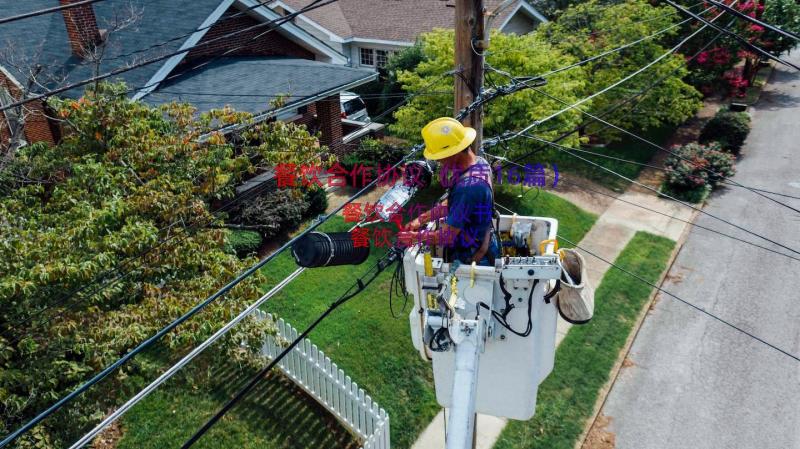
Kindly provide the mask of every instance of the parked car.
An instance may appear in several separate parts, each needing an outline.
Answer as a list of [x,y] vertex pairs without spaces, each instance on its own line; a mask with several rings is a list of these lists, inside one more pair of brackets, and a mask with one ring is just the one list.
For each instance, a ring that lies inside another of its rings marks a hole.
[[369,123],[371,120],[368,113],[366,105],[359,95],[352,92],[344,91],[340,93],[340,98],[342,114],[342,118],[356,121]]

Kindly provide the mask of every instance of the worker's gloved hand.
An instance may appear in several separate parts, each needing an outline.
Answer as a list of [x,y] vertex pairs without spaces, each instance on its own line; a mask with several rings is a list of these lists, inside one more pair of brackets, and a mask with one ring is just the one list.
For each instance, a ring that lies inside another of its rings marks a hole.
[[422,225],[419,219],[420,218],[416,218],[414,219],[404,226],[403,230],[406,231],[416,231],[420,229]]

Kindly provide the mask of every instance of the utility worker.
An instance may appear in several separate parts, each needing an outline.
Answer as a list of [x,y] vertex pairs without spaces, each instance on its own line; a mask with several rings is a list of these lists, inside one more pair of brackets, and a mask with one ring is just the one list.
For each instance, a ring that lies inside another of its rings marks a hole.
[[[492,169],[486,160],[476,155],[471,146],[476,137],[476,131],[463,125],[455,119],[446,117],[433,120],[421,130],[425,144],[424,155],[426,159],[440,162],[439,177],[441,185],[449,189],[445,201],[411,221],[398,235],[398,242],[409,246],[421,240],[432,245],[441,245],[450,251],[450,260],[458,260],[468,264],[475,262],[481,265],[494,265],[494,259],[500,255],[500,247],[493,228],[494,202],[492,184]],[[428,234],[419,232],[427,222],[443,219],[438,230]]]

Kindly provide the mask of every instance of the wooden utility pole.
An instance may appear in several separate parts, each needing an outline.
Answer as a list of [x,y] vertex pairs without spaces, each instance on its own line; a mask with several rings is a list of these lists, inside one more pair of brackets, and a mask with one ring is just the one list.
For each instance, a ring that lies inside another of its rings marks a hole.
[[[484,61],[482,44],[485,40],[485,15],[484,0],[455,0],[455,103],[454,107],[456,113],[471,103],[482,92],[484,75]],[[472,147],[476,154],[480,154],[482,139],[482,107],[478,109],[464,119],[463,124],[474,128],[477,132],[477,137]]]

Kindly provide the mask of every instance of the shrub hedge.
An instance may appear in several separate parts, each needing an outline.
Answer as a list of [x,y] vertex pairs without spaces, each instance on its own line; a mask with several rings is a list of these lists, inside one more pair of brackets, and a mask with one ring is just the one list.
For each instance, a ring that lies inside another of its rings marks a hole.
[[294,189],[282,188],[276,188],[243,203],[238,214],[238,222],[250,226],[259,226],[263,237],[267,239],[277,236],[282,232],[291,230],[301,223],[305,214],[309,208],[309,204],[303,194]]
[[263,241],[262,235],[258,232],[249,230],[240,230],[234,229],[229,232],[227,242],[227,247],[229,251],[234,253],[240,257],[245,257],[257,251],[260,247]]
[[744,142],[750,131],[750,116],[745,112],[733,112],[727,109],[722,109],[704,126],[698,139],[700,143],[718,142],[724,151],[728,151],[734,154],[738,154]]
[[672,149],[675,154],[670,156],[664,164],[668,172],[663,191],[685,201],[694,202],[699,202],[725,177],[731,177],[735,172],[733,155],[723,151],[719,143],[715,142],[707,145],[692,143]]
[[[374,180],[378,175],[378,168],[393,164],[399,161],[405,154],[404,149],[386,144],[378,140],[372,139],[364,139],[357,150],[346,156],[340,161],[340,165],[351,174],[347,176],[348,185],[359,188],[365,185],[364,180]],[[372,170],[370,177],[366,178],[360,173],[352,173],[360,165]]]
[[325,212],[328,206],[327,194],[323,188],[311,188],[304,191],[304,199],[308,206],[303,215],[304,218],[311,218],[316,216]]

